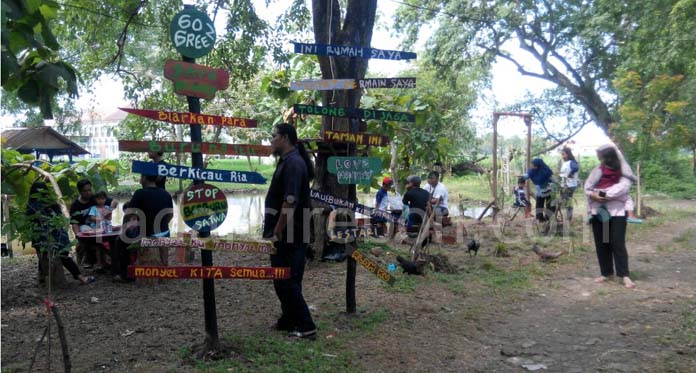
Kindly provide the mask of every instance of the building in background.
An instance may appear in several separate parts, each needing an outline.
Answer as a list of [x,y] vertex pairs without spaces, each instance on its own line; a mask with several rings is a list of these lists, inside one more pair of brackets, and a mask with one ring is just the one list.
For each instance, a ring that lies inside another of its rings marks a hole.
[[92,112],[88,113],[81,118],[81,124],[79,133],[66,135],[75,142],[90,152],[92,158],[103,159],[115,159],[119,158],[118,141],[115,136],[114,131],[120,121],[126,118],[127,113],[118,110],[108,115]]

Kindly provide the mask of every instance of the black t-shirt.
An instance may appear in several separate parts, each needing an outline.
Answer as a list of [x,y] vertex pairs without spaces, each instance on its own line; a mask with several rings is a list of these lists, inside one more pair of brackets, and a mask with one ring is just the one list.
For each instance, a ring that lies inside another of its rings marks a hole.
[[[143,213],[145,217],[146,236],[150,236],[164,232],[169,230],[168,226],[173,210],[173,204],[171,196],[163,189],[156,187],[137,189],[130,201],[124,205],[124,210],[129,208],[143,211],[137,215],[142,216]],[[155,220],[159,218],[159,226],[155,227]]]
[[[93,195],[89,201],[90,202],[85,203],[81,202],[79,198],[78,198],[71,204],[69,213],[71,217],[71,224],[76,224],[83,225],[87,224],[87,220],[89,211],[91,207],[96,206],[96,199]],[[104,206],[110,206],[113,200],[112,198],[107,198]]]
[[411,225],[418,225],[422,224],[426,209],[430,198],[430,193],[419,187],[417,188],[412,188],[405,193],[402,200],[405,205],[409,206],[409,216],[408,218]]
[[[166,183],[167,177],[165,176],[158,176],[156,182],[156,186],[161,189],[166,190]],[[161,160],[157,162],[154,162],[159,165],[160,164],[169,165],[168,163],[163,160]]]
[[[309,214],[310,200],[308,170],[305,162],[295,148],[282,157],[275,170],[265,201],[265,208],[263,237],[268,238],[272,237],[275,226],[280,216],[283,202],[287,201],[294,204],[294,211],[292,216],[288,216],[287,225],[280,240],[289,243],[309,242],[309,226],[304,227],[303,220],[304,213]],[[292,223],[292,237],[288,237],[288,230]],[[306,238],[304,233],[307,229]]]

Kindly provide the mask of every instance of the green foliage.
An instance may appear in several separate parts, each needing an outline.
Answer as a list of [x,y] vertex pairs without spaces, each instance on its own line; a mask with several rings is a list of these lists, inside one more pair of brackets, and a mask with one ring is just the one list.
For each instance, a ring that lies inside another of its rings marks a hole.
[[685,157],[680,157],[673,152],[666,152],[655,156],[641,165],[641,177],[644,188],[650,191],[656,191],[668,194],[676,198],[693,198],[696,194],[696,177],[691,171],[691,160]]

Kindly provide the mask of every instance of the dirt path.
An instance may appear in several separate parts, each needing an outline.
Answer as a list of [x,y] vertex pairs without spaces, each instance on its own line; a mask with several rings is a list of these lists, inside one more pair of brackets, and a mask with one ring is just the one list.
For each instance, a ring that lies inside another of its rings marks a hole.
[[[678,335],[686,314],[696,312],[696,201],[678,201],[681,211],[676,217],[629,228],[630,267],[639,288],[630,291],[615,283],[600,285],[591,282],[598,272],[594,252],[585,245],[556,263],[540,264],[524,245],[510,246],[511,258],[494,258],[493,241],[483,236],[480,256],[470,258],[462,247],[444,246],[442,250],[461,271],[454,275],[432,273],[423,278],[398,274],[394,289],[384,285],[371,274],[359,268],[357,280],[358,315],[344,316],[345,264],[312,263],[307,270],[304,291],[320,330],[320,340],[293,349],[283,336],[268,332],[280,309],[270,283],[259,281],[218,281],[216,291],[220,334],[249,342],[242,366],[255,371],[458,371],[524,372],[523,364],[543,364],[548,372],[637,371],[687,371],[696,366],[696,346]],[[56,295],[70,341],[74,371],[151,372],[169,371],[186,372],[197,370],[185,358],[187,348],[203,339],[202,285],[196,280],[169,281],[153,287],[111,284],[107,276],[100,276],[97,283],[87,286],[74,285]],[[45,325],[45,310],[40,301],[43,290],[35,285],[35,258],[26,257],[2,262],[2,367],[3,371],[26,371],[37,341]],[[267,258],[243,254],[215,254],[215,265],[267,265]],[[45,344],[39,352],[35,371],[47,371]],[[51,367],[62,366],[54,331]],[[221,363],[212,371],[227,371],[232,368]],[[293,358],[298,367],[278,363]],[[257,350],[271,358],[250,357]],[[301,365],[314,360],[323,366]]]

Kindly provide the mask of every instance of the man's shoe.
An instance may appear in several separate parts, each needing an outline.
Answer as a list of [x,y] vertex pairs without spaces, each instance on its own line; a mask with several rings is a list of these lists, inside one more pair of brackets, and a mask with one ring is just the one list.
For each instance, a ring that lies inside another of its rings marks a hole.
[[317,329],[312,329],[312,330],[303,332],[297,331],[290,332],[288,335],[288,338],[294,340],[304,339],[305,340],[316,340]]
[[288,325],[278,322],[277,322],[272,325],[273,330],[280,331],[289,332],[293,331],[294,328]]

